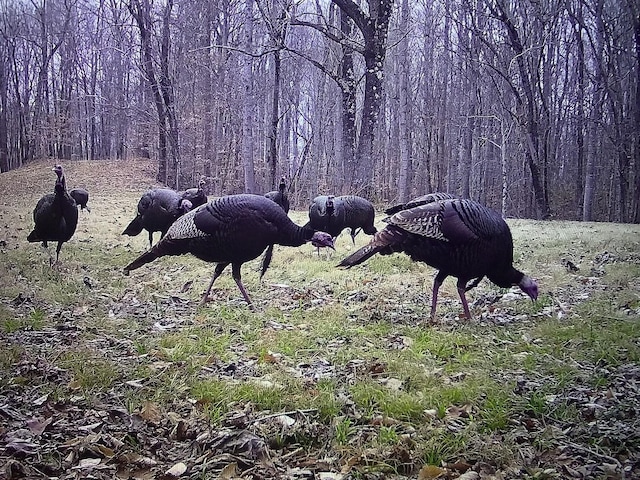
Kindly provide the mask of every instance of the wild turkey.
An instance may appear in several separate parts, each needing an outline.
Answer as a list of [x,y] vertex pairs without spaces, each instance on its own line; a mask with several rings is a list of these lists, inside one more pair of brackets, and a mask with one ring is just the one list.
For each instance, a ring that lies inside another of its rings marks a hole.
[[354,195],[336,197],[336,201],[343,203],[345,213],[344,220],[344,227],[350,228],[350,234],[353,242],[355,245],[355,237],[358,233],[360,228],[366,234],[371,235],[375,234],[377,230],[374,225],[375,215],[373,204],[364,198]]
[[284,176],[280,181],[278,191],[271,191],[263,195],[276,203],[281,206],[285,213],[289,213],[290,205],[286,189],[286,184]]
[[[74,200],[66,190],[66,183],[62,166],[57,165],[52,169],[57,175],[54,192],[43,196],[38,202],[33,212],[33,216],[35,224],[34,230],[27,237],[28,242],[42,242],[42,246],[48,249],[48,241],[57,241],[56,256],[56,264],[59,260],[59,253],[63,243],[69,241],[75,232],[78,220],[78,210]],[[54,263],[50,254],[50,266]]]
[[199,183],[198,187],[191,188],[184,191],[178,192],[182,199],[187,200],[191,203],[192,207],[190,208],[195,208],[208,202],[208,198],[203,188],[205,183],[204,179],[201,179]]
[[434,192],[413,199],[406,203],[397,205],[390,207],[385,210],[385,214],[392,215],[402,210],[406,210],[412,208],[429,203],[442,200],[461,198],[456,195],[444,192]]
[[465,292],[476,286],[484,276],[499,286],[505,288],[517,285],[533,300],[537,299],[538,287],[535,281],[513,267],[513,242],[509,228],[499,213],[474,201],[466,199],[444,199],[402,210],[385,219],[389,225],[374,235],[370,243],[343,260],[338,266],[351,267],[361,263],[377,253],[384,255],[396,252],[405,252],[415,261],[422,261],[439,270],[434,280],[431,311],[431,320],[435,318],[438,289],[448,275],[458,278],[457,286],[466,317],[471,318]]
[[[271,191],[265,194],[264,196],[275,202],[288,214],[290,208],[290,204],[286,190],[286,184],[285,179],[283,176],[280,181],[278,191]],[[261,264],[261,278],[263,277],[271,262],[273,254],[274,245],[269,245],[265,251]]]
[[89,213],[91,211],[87,204],[89,198],[89,194],[87,190],[83,188],[73,188],[68,194],[74,199],[76,203],[82,210],[86,209]]
[[156,245],[124,268],[125,274],[160,257],[168,255],[179,255],[190,253],[203,261],[216,263],[214,274],[200,303],[205,303],[214,282],[228,265],[232,264],[232,275],[246,302],[252,307],[252,303],[241,281],[241,264],[256,258],[270,245],[298,246],[310,241],[314,246],[333,248],[333,242],[329,234],[315,231],[307,227],[300,227],[291,221],[285,212],[276,204],[262,195],[240,194],[218,198],[178,218],[165,235]]
[[144,228],[148,231],[150,248],[152,246],[153,232],[161,231],[161,238],[165,235],[169,228],[176,219],[193,208],[190,200],[182,198],[181,194],[173,190],[160,188],[150,190],[143,195],[139,201],[137,209],[137,215],[130,223],[122,233],[124,235],[135,236],[141,233]]
[[309,208],[309,222],[305,225],[311,228],[329,233],[335,239],[342,231],[346,225],[346,213],[344,203],[339,198],[332,195],[322,195],[314,198]]

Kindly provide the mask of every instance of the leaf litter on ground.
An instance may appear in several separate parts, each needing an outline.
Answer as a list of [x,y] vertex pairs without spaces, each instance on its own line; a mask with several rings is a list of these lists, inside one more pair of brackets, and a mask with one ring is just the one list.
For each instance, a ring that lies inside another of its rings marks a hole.
[[[241,478],[265,479],[432,478],[633,478],[640,475],[640,368],[638,364],[640,300],[638,227],[569,223],[559,236],[557,222],[511,221],[522,258],[543,286],[541,301],[530,307],[519,293],[497,289],[484,281],[470,296],[475,319],[469,323],[459,318],[460,304],[453,284],[443,286],[438,325],[424,323],[430,300],[431,268],[408,263],[408,270],[381,262],[343,274],[333,272],[334,259],[307,257],[326,264],[316,276],[287,270],[295,255],[279,248],[265,282],[255,283],[257,314],[247,312],[231,282],[221,279],[210,304],[198,309],[197,301],[212,268],[185,258],[151,267],[140,283],[121,279],[119,268],[131,257],[146,248],[146,238],[126,239],[119,236],[144,188],[153,186],[153,166],[142,161],[111,166],[117,178],[107,181],[94,173],[104,162],[79,162],[66,165],[69,178],[92,191],[92,214],[82,215],[77,235],[62,249],[62,268],[52,273],[38,250],[24,241],[35,201],[50,188],[49,170],[43,162],[0,176],[0,182],[21,186],[23,195],[2,198],[0,205],[2,273],[5,282],[0,299],[0,381],[0,460],[5,478]],[[217,404],[193,396],[195,383],[213,380],[236,390],[251,384],[259,396],[282,392],[296,381],[309,396],[292,389],[266,409],[242,391]],[[465,399],[465,390],[484,368],[487,381],[513,386],[503,412],[499,401],[492,411],[482,401],[496,401],[488,391]],[[384,402],[400,399],[419,403],[420,418],[400,408],[395,419]],[[329,414],[314,406],[287,401],[286,394],[318,399],[329,392]],[[422,381],[398,368],[402,362],[422,362]],[[318,322],[339,309],[343,324],[316,330]],[[608,338],[601,329],[628,325],[628,338]],[[473,364],[485,351],[509,359],[500,363]],[[290,341],[305,340],[297,350],[276,342],[285,333]],[[506,417],[499,427],[488,427],[483,415]],[[220,347],[203,344],[223,335],[230,339]],[[256,282],[257,267],[246,266],[248,282]],[[111,257],[94,256],[96,245]],[[443,401],[425,398],[449,392]],[[372,392],[358,397],[358,387]],[[114,184],[122,194],[114,199]]]

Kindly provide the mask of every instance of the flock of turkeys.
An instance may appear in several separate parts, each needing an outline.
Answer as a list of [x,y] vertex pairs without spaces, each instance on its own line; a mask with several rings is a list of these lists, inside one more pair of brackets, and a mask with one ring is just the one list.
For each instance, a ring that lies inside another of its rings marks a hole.
[[[299,246],[309,242],[317,248],[328,247],[333,249],[335,238],[348,227],[353,241],[360,230],[373,237],[369,243],[342,260],[338,266],[349,268],[364,262],[375,254],[387,255],[396,252],[405,252],[412,260],[423,262],[437,269],[432,291],[431,320],[435,319],[438,290],[447,276],[457,277],[457,287],[466,317],[471,318],[465,294],[485,277],[501,288],[517,286],[533,300],[537,299],[538,287],[536,281],[513,267],[513,242],[509,227],[499,213],[475,201],[446,193],[432,193],[386,209],[385,228],[379,231],[374,227],[375,211],[370,201],[355,195],[340,196],[322,195],[313,199],[309,208],[309,221],[303,226],[296,225],[288,216],[289,206],[286,183],[283,177],[277,190],[264,195],[242,194],[225,196],[208,201],[202,185],[180,192],[162,188],[152,189],[143,194],[138,203],[136,216],[122,233],[128,235],[139,235],[143,229],[148,231],[150,248],[123,269],[126,274],[160,257],[190,254],[204,261],[216,264],[213,276],[201,302],[205,302],[215,281],[229,264],[232,268],[232,275],[246,302],[253,305],[241,279],[241,265],[264,254],[261,267],[262,277],[271,263],[274,245]],[[26,239],[30,242],[41,242],[46,249],[49,242],[57,242],[55,262],[50,254],[50,264],[58,263],[61,246],[74,235],[78,220],[78,208],[90,210],[87,204],[90,194],[84,189],[78,188],[67,191],[63,168],[57,164],[53,169],[57,176],[53,193],[46,194],[38,202],[33,213],[35,227]],[[153,232],[160,232],[162,238],[153,246]]]

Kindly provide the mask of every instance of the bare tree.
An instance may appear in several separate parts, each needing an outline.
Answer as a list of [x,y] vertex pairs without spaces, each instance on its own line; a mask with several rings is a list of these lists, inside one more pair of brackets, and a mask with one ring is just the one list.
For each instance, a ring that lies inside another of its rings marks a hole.
[[[241,83],[243,88],[241,153],[244,176],[244,185],[246,193],[251,193],[256,192],[254,164],[254,143],[253,139],[254,111],[255,106],[253,96],[253,57],[250,55],[244,55],[242,62]],[[243,49],[247,52],[251,52],[253,41],[253,30],[254,26],[253,15],[253,8],[254,0],[245,0],[243,35]]]
[[[158,118],[158,169],[157,180],[172,187],[178,188],[179,160],[178,130],[172,83],[169,73],[169,60],[170,38],[169,23],[174,0],[168,0],[165,6],[162,18],[162,33],[158,58],[154,55],[153,46],[153,27],[151,15],[151,6],[149,0],[131,0],[128,7],[138,26],[140,35],[143,70],[152,91]],[[160,72],[156,73],[156,63],[160,63]]]

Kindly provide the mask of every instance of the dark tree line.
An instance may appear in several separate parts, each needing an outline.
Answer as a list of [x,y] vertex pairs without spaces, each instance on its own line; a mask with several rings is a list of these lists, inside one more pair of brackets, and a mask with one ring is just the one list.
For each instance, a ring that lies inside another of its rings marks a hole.
[[206,0],[11,0],[0,3],[0,168],[3,172],[37,159],[123,159],[148,156],[158,163],[158,181],[179,188],[196,183],[202,174],[210,178],[212,194],[273,190],[280,176],[286,176],[293,189],[291,196],[302,207],[319,192],[358,193],[379,202],[393,202],[440,189],[475,198],[514,216],[640,222],[640,8],[633,0],[473,0],[438,1],[378,0]]

